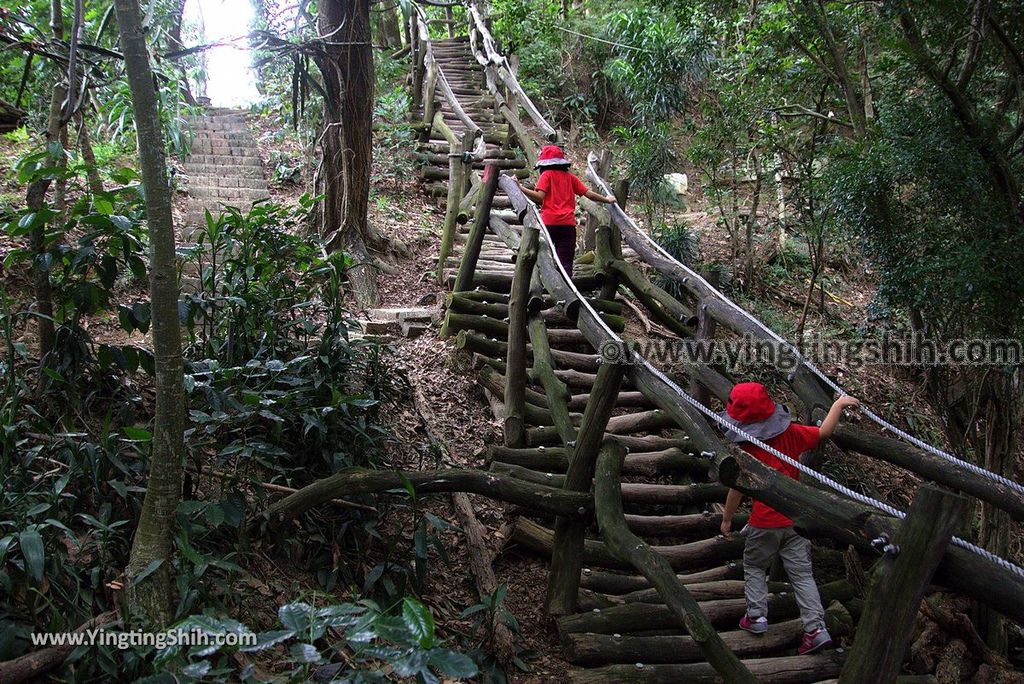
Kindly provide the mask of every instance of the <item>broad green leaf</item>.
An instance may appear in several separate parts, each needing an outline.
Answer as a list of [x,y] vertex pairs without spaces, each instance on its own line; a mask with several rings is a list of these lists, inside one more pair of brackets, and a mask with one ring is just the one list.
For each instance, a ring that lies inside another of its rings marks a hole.
[[479,672],[477,665],[466,655],[447,649],[432,649],[428,654],[428,661],[430,665],[438,670],[447,677],[463,679],[476,676]]
[[430,648],[434,646],[435,636],[435,625],[433,616],[429,609],[421,603],[407,596],[403,601],[402,617],[405,624],[421,648]]
[[38,583],[42,581],[44,572],[45,552],[42,537],[34,527],[20,532],[18,538],[22,554],[25,561],[26,569],[31,577]]
[[152,441],[153,437],[151,432],[142,428],[130,426],[125,426],[121,430],[127,438],[134,441],[147,442]]

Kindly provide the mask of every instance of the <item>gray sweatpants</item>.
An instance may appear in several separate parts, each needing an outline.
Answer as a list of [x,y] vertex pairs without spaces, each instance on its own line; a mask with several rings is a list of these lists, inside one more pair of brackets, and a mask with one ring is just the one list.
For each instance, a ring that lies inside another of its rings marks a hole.
[[759,528],[747,525],[746,530],[746,539],[743,559],[747,613],[750,618],[767,617],[768,609],[768,594],[767,573],[776,554],[780,555],[799,608],[805,631],[809,632],[825,627],[823,610],[819,593],[812,571],[810,542],[796,533],[793,527],[775,528]]

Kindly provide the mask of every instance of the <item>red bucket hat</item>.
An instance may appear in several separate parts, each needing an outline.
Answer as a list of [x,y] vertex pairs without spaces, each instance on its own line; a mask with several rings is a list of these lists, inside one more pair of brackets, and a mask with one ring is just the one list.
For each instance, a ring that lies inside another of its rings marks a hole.
[[569,167],[571,164],[564,156],[562,149],[556,145],[547,145],[542,148],[537,162],[535,168]]
[[[763,384],[754,382],[737,383],[733,388],[726,404],[726,411],[719,414],[731,423],[753,437],[763,441],[779,435],[788,428],[792,420],[787,408],[773,401]],[[748,441],[733,430],[727,430],[727,437],[734,442]]]

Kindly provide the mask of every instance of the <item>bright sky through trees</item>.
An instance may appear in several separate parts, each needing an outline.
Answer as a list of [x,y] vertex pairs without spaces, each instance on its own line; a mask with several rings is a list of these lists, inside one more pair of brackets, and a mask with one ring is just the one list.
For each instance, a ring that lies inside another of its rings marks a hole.
[[247,106],[259,98],[251,68],[251,54],[248,48],[247,36],[253,17],[253,10],[249,0],[187,0],[185,11],[185,21],[192,27],[205,26],[205,31],[199,30],[201,42],[232,42],[233,44],[213,48],[207,52],[207,77],[206,94],[215,106]]

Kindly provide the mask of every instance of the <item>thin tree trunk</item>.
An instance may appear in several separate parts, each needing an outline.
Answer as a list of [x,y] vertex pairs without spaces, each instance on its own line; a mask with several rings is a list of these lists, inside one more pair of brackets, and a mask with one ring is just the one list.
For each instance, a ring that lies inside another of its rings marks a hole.
[[[127,600],[133,618],[141,614],[157,626],[166,626],[172,618],[171,602],[174,586],[171,573],[175,511],[180,500],[183,465],[184,390],[178,308],[178,293],[175,263],[175,239],[165,155],[153,76],[136,0],[114,0],[139,143],[139,161],[145,194],[150,240],[150,286],[156,378],[156,406],[148,484],[127,570],[128,582]],[[146,577],[136,581],[135,577],[148,570]]]
[[372,115],[374,92],[374,68],[372,52],[369,0],[328,0],[320,7],[319,28],[321,35],[332,35],[331,41],[323,45],[324,51],[316,60],[324,79],[326,127],[322,140],[323,152],[324,207],[322,231],[329,250],[346,249],[356,262],[347,273],[359,307],[373,307],[380,299],[372,262],[367,246],[369,232],[367,219],[372,157]]
[[95,194],[103,191],[103,185],[98,170],[95,156],[89,135],[88,126],[84,116],[81,113],[77,115],[78,123],[78,143],[82,157],[86,165],[86,169],[87,181],[91,192]]
[[[53,320],[52,288],[49,277],[49,269],[44,258],[46,251],[46,225],[40,225],[31,232],[31,245],[34,256],[32,267],[40,364],[46,363],[46,358],[53,349],[55,341],[55,328]],[[66,88],[59,76],[51,96],[45,140],[47,145],[60,140],[61,120],[61,105],[66,95]],[[26,207],[33,212],[39,212],[44,206],[47,192],[51,183],[50,178],[40,178],[30,183],[26,195]],[[50,24],[53,37],[56,42],[64,41],[64,26],[62,9],[60,0],[51,0],[51,13]]]
[[[1014,474],[1015,456],[1015,434],[1018,417],[1018,408],[1012,378],[998,369],[992,369],[985,376],[983,391],[987,399],[984,424],[986,428],[984,438],[984,467],[989,470],[1012,478]],[[989,504],[982,504],[981,509],[981,520],[979,536],[980,545],[992,552],[1003,557],[1008,557],[1012,522],[1007,513]],[[1005,620],[999,613],[984,606],[979,606],[976,622],[980,633],[989,647],[998,654],[1005,656],[1008,648]]]
[[745,288],[747,292],[754,292],[754,234],[757,223],[757,213],[759,209],[763,175],[759,156],[755,150],[752,154],[752,159],[754,164],[755,180],[751,207],[746,226],[746,249]]
[[[58,215],[62,224],[67,218],[67,179],[62,176],[56,179],[54,190],[54,208]],[[62,150],[69,150],[69,138],[67,126],[61,126],[58,136]],[[67,160],[65,154],[62,154],[56,161],[56,167],[62,169],[66,169],[67,165]]]

